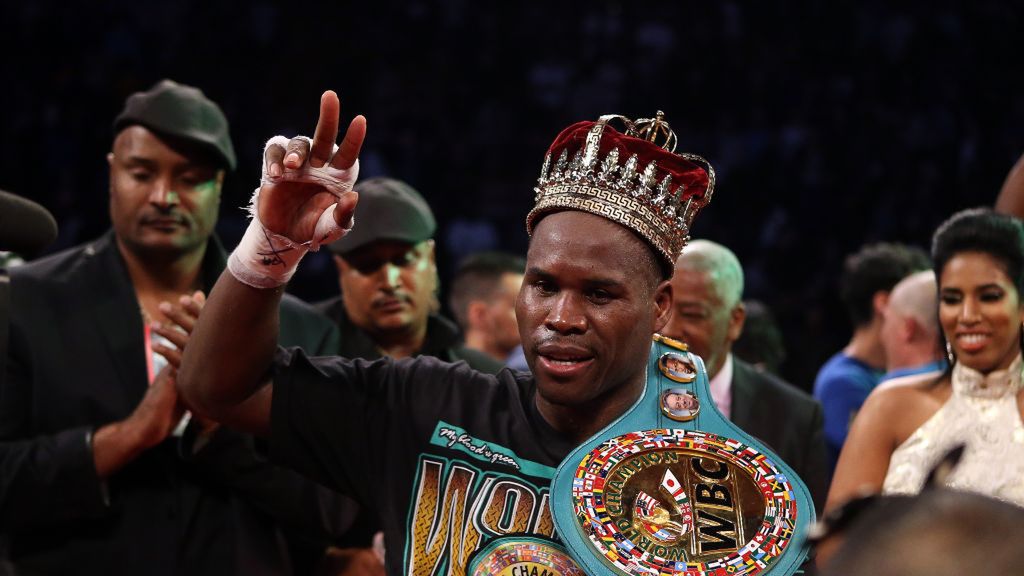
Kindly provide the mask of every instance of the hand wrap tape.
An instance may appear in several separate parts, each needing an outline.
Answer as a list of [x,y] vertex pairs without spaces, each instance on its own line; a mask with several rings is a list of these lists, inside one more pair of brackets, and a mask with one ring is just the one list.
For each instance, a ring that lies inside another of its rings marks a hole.
[[265,187],[287,182],[303,183],[317,185],[337,198],[351,191],[358,175],[359,167],[358,159],[349,169],[337,169],[328,164],[316,169],[307,163],[297,170],[284,170],[280,176],[274,177],[269,175],[266,159],[266,150],[273,145],[287,146],[289,139],[283,136],[276,136],[267,141],[264,151],[261,185],[253,192],[248,209],[251,221],[242,239],[228,259],[228,269],[235,278],[250,286],[261,289],[278,287],[288,282],[296,270],[298,263],[307,251],[317,251],[321,245],[330,243],[344,236],[352,228],[342,228],[335,220],[333,214],[337,203],[332,204],[321,213],[315,226],[312,238],[307,241],[297,241],[267,229],[259,219],[260,192]]

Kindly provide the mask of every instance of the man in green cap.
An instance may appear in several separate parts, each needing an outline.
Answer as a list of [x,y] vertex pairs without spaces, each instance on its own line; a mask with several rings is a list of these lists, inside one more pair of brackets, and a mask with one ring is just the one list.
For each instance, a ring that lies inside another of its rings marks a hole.
[[[8,555],[18,572],[47,574],[68,571],[103,574],[289,574],[293,571],[280,526],[305,529],[326,544],[326,532],[342,532],[348,512],[336,496],[291,472],[268,465],[257,456],[251,436],[232,432],[190,415],[173,386],[180,354],[206,292],[226,264],[225,252],[213,234],[224,176],[237,165],[225,115],[200,90],[165,80],[147,91],[131,95],[114,123],[115,138],[109,155],[111,231],[96,240],[12,270],[10,347],[7,374],[0,392],[0,531],[10,539]],[[326,351],[337,344],[332,324],[290,297],[281,303],[282,343]]]
[[332,352],[344,357],[374,359],[384,356],[399,358],[422,355],[434,356],[450,362],[463,360],[477,370],[496,374],[503,365],[483,353],[463,346],[457,325],[437,313],[438,277],[433,236],[436,230],[436,221],[426,200],[407,183],[391,178],[371,178],[354,186],[361,199],[356,216],[368,215],[352,233],[330,244],[338,274],[341,295],[318,305],[320,310],[336,321],[341,334],[341,346]]

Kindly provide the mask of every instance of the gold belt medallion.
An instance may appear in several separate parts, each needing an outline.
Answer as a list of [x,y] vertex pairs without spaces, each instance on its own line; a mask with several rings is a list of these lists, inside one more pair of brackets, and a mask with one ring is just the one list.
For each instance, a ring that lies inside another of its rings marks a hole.
[[603,559],[625,574],[700,576],[759,573],[784,551],[793,534],[797,511],[796,498],[787,477],[757,449],[730,438],[699,431],[657,429],[630,433],[609,439],[587,454],[577,467],[573,485],[573,504],[580,528]]
[[585,576],[584,572],[579,568],[560,544],[543,538],[526,535],[503,537],[492,542],[478,552],[470,559],[468,573],[472,576]]

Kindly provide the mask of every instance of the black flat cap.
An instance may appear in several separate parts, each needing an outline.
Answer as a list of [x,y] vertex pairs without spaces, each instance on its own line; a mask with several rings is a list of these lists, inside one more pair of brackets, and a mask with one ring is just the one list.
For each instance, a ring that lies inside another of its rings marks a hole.
[[432,238],[436,230],[436,221],[428,204],[418,192],[406,183],[392,178],[379,177],[366,180],[355,185],[354,190],[360,194],[355,212],[355,225],[350,233],[329,245],[333,252],[343,255],[378,240],[396,240],[414,244]]
[[166,79],[159,82],[148,91],[135,93],[128,97],[124,108],[114,121],[114,134],[118,133],[126,127],[133,125],[140,125],[158,134],[176,138],[193,143],[212,154],[225,169],[234,170],[236,166],[236,158],[229,133],[228,121],[219,106],[204,95],[201,90]]

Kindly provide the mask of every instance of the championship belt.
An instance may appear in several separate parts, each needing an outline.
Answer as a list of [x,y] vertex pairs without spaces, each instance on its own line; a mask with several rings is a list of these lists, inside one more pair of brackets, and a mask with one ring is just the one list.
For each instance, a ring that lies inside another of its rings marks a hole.
[[590,576],[614,575],[685,576],[763,575],[780,576],[796,573],[807,556],[806,532],[816,518],[812,501],[805,484],[783,460],[723,416],[713,402],[703,361],[680,342],[655,334],[647,372],[647,389],[627,412],[567,456],[558,467],[551,487],[553,519],[558,534],[576,563]]

